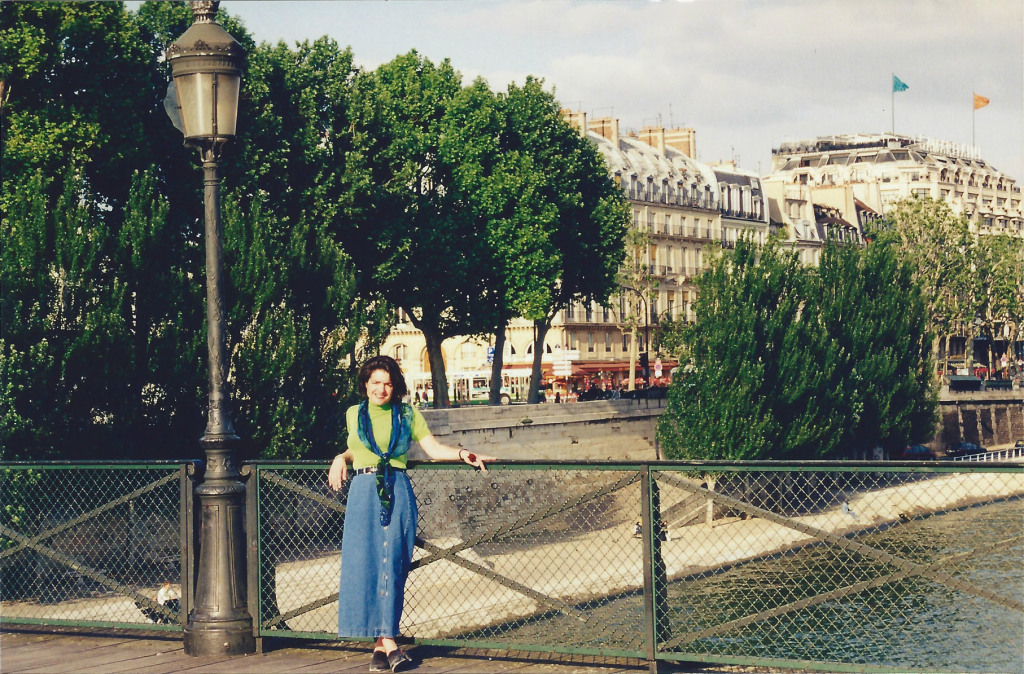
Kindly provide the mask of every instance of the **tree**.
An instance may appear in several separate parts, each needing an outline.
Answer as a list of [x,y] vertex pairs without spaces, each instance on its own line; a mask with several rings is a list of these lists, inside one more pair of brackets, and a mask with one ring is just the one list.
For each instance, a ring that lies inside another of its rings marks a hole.
[[[977,237],[976,246],[977,275],[981,293],[978,315],[981,320],[988,346],[988,368],[993,369],[992,345],[997,338],[1006,338],[1012,346],[1018,344],[1021,322],[1024,317],[1024,242],[1018,237],[1005,234],[993,234]],[[1012,352],[1007,354],[1007,358],[1013,357],[1014,363],[1020,354]]]
[[628,390],[635,391],[636,367],[638,356],[638,332],[641,327],[648,328],[650,303],[659,285],[645,261],[652,240],[650,234],[635,226],[628,229],[625,239],[626,262],[619,272],[618,283],[626,310],[619,320],[630,333],[630,364]]
[[734,459],[842,457],[877,445],[892,448],[932,432],[936,397],[930,383],[930,341],[924,300],[910,268],[888,247],[874,244],[866,251],[829,243],[818,269],[802,268],[793,254],[781,251],[773,241],[760,250],[748,241],[739,241],[734,252],[716,259],[698,281],[697,322],[682,327],[680,337],[686,346],[683,373],[670,387],[667,409],[659,422],[658,437],[669,458]]
[[545,337],[556,314],[576,302],[604,304],[617,287],[616,276],[624,255],[624,240],[629,211],[626,201],[609,176],[607,165],[595,146],[582,134],[563,119],[553,94],[544,91],[540,80],[529,78],[522,88],[510,86],[505,101],[514,134],[509,149],[519,149],[531,158],[530,164],[540,177],[529,193],[536,210],[552,227],[542,241],[545,253],[542,265],[548,272],[533,278],[524,288],[518,308],[522,316],[534,322],[535,336],[533,348],[534,359],[528,401],[538,403]]
[[[929,317],[928,330],[944,341],[944,351],[948,356],[951,337],[959,335],[972,339],[981,291],[974,258],[974,238],[965,217],[954,213],[946,203],[930,199],[910,198],[896,203],[879,223],[866,233],[873,242],[894,246],[900,257],[911,266],[915,283],[921,287]],[[940,342],[934,341],[934,350],[937,357]]]
[[351,54],[326,37],[288,49],[283,43],[259,45],[249,56],[245,95],[245,117],[234,152],[232,181],[224,201],[225,264],[230,280],[229,341],[231,345],[236,424],[242,436],[250,439],[253,452],[265,457],[293,457],[334,454],[344,443],[344,409],[356,398],[351,366],[361,360],[357,344],[373,350],[380,344],[382,325],[370,299],[355,286],[351,261],[332,236],[328,220],[321,216],[327,203],[333,208],[342,197],[345,156],[349,147],[348,124],[349,86],[353,72]]
[[[197,160],[163,112],[168,73],[157,57],[193,20],[185,3],[144,3],[136,15],[117,3],[5,4],[0,21],[3,152],[2,237],[0,281],[3,285],[0,405],[0,436],[5,458],[194,457],[202,428],[206,386],[201,237],[203,218],[202,179]],[[222,12],[219,19],[249,53],[240,113],[240,133],[225,159],[225,255],[228,260],[230,368],[238,425],[253,455],[282,456],[333,452],[341,441],[341,412],[352,396],[358,342],[375,349],[388,325],[381,301],[356,292],[348,259],[320,217],[323,203],[338,204],[346,153],[351,55],[327,39],[291,50],[281,45],[256,47],[240,25]]]
[[902,448],[907,442],[929,438],[935,429],[936,391],[933,385],[931,349],[933,338],[927,329],[929,318],[920,286],[913,280],[913,270],[892,247],[876,243],[863,250],[847,246],[828,245],[814,274],[816,290],[809,295],[805,311],[818,317],[830,347],[837,350],[835,377],[840,384],[829,401],[830,413],[843,420],[835,452],[842,455],[878,446],[890,451]]
[[441,145],[446,132],[465,120],[465,110],[452,104],[462,88],[460,76],[446,60],[437,66],[413,51],[379,67],[375,72],[361,73],[354,80],[351,108],[352,149],[347,156],[344,197],[330,213],[332,233],[352,257],[361,287],[374,291],[392,305],[404,309],[414,326],[425,335],[436,405],[448,406],[447,380],[441,345],[448,336],[485,333],[494,323],[485,267],[490,259],[485,255],[485,232],[480,230],[462,192],[454,188],[453,173],[465,169],[462,153]]
[[189,230],[169,226],[166,177],[149,166],[153,158],[168,155],[174,146],[173,128],[162,129],[155,115],[164,89],[142,25],[116,3],[26,3],[5,5],[0,21],[3,157],[2,233],[3,360],[16,379],[6,391],[12,412],[3,443],[6,456],[87,458],[179,455],[180,440],[197,406],[188,404],[197,388],[200,367],[192,359],[201,308],[187,280],[191,260]]
[[558,227],[559,211],[551,197],[552,187],[548,182],[558,177],[539,161],[534,131],[539,126],[555,121],[550,96],[543,91],[541,81],[528,77],[523,87],[511,84],[503,94],[494,96],[481,79],[462,91],[453,102],[455,124],[449,127],[442,145],[442,155],[448,149],[463,153],[465,160],[453,174],[453,188],[458,190],[482,230],[486,233],[484,253],[489,261],[481,271],[486,274],[487,297],[492,303],[494,344],[489,401],[493,406],[500,403],[505,336],[508,324],[516,316],[543,317],[553,302],[552,286],[559,273],[559,252],[555,249],[554,234]]
[[[672,381],[667,406],[658,427],[659,440],[669,458],[748,460],[780,454],[786,434],[800,438],[799,446],[786,447],[787,453],[810,455],[827,430],[794,415],[808,415],[807,403],[812,391],[806,378],[812,371],[809,325],[801,311],[807,274],[794,255],[783,252],[773,243],[761,250],[748,241],[739,241],[733,253],[715,259],[698,281],[697,321],[683,331],[690,359],[682,365],[687,375]],[[799,426],[783,427],[784,418]]]

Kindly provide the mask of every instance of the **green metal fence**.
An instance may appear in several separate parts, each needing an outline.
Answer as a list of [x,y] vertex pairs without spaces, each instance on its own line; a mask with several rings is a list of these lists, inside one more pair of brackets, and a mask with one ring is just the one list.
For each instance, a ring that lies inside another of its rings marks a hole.
[[[408,585],[402,634],[416,643],[525,651],[636,657],[650,662],[681,661],[832,671],[1024,671],[1024,463],[881,463],[797,464],[501,462],[485,473],[450,464],[422,463],[410,470],[420,513],[416,555]],[[0,464],[0,622],[181,629],[190,605],[194,554],[191,464]],[[257,636],[335,639],[341,538],[347,493],[328,489],[325,464],[296,462],[247,465],[248,594]],[[181,594],[176,605],[160,592],[165,583]]]
[[145,628],[180,631],[189,607],[190,594],[180,589],[189,587],[193,553],[191,517],[192,465],[183,463],[82,463],[0,464],[0,619],[3,623]]
[[[419,464],[410,471],[420,511],[417,551],[408,587],[402,632],[415,643],[642,658],[651,661],[683,661],[835,671],[1023,671],[1024,642],[1024,466],[878,463],[733,465],[718,463],[593,464],[508,462],[495,465],[486,473],[444,464]],[[337,495],[327,488],[325,464],[255,464],[249,483],[249,521],[260,544],[250,559],[250,599],[258,610],[257,635],[335,638],[345,491]]]

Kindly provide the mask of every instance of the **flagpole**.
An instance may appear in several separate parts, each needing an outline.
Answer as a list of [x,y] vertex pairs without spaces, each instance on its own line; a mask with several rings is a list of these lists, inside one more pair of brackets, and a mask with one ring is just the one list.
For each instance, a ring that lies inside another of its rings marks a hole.
[[891,134],[894,135],[895,134],[894,127],[894,112],[895,90],[895,74],[891,72],[892,79],[890,83],[891,95]]

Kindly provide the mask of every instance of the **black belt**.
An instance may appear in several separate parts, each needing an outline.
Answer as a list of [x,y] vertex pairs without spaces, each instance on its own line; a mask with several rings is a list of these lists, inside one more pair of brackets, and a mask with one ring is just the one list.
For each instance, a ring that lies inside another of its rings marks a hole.
[[[353,469],[353,475],[357,475],[369,473],[377,473],[377,466],[371,466],[358,469]],[[396,471],[405,472],[406,468],[391,467]]]

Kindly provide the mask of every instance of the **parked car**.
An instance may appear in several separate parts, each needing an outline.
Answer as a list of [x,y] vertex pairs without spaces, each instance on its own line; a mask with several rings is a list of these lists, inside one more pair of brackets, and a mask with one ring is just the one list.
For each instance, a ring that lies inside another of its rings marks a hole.
[[959,442],[949,446],[946,451],[946,457],[956,457],[975,454],[985,453],[987,450],[983,447],[971,442]]
[[903,451],[902,455],[897,458],[908,460],[935,460],[937,455],[924,445],[908,445]]

